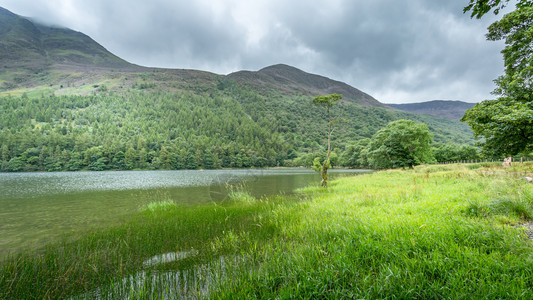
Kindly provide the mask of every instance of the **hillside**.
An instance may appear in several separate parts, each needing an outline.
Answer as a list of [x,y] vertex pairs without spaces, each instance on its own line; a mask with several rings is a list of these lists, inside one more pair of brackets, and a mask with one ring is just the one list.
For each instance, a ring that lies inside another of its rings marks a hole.
[[0,45],[5,51],[1,60],[4,65],[0,78],[0,171],[71,170],[220,168],[309,165],[315,156],[324,152],[326,120],[325,112],[312,104],[312,97],[321,94],[339,93],[344,95],[343,101],[332,110],[333,115],[342,119],[332,138],[335,153],[340,156],[348,143],[369,137],[389,122],[398,119],[410,119],[428,124],[437,142],[444,143],[471,144],[473,139],[469,128],[460,122],[392,110],[369,95],[344,83],[303,71],[287,65],[275,65],[256,71],[240,71],[225,76],[203,71],[139,67],[125,62],[85,35],[68,29],[41,25],[1,9],[0,14]]
[[398,104],[386,104],[389,106],[396,109],[412,113],[419,114],[425,114],[445,118],[452,120],[459,120],[464,114],[466,110],[474,106],[476,103],[470,103],[459,101],[455,101],[436,100],[432,101],[418,103]]
[[230,74],[227,77],[239,82],[248,84],[256,88],[266,90],[275,90],[287,94],[313,96],[336,93],[343,95],[343,99],[366,106],[385,107],[384,105],[369,95],[342,82],[336,81],[319,75],[311,74],[290,66],[282,64],[278,64],[264,68],[256,72],[248,71],[241,71]]
[[[99,80],[103,77],[94,75],[112,71],[137,71],[145,69],[131,64],[114,55],[85,34],[68,29],[55,26],[46,26],[12,13],[0,7],[0,64],[4,68],[0,73],[0,91],[16,91],[26,92],[28,88],[37,88],[42,91],[54,90],[54,85],[81,84],[89,78],[91,82]],[[87,72],[86,76],[80,76]]]
[[0,63],[5,66],[22,66],[35,69],[42,68],[47,68],[55,64],[70,65],[77,65],[112,68],[125,68],[134,66],[112,54],[85,34],[65,28],[41,25],[28,19],[14,14],[0,7],[0,49]]

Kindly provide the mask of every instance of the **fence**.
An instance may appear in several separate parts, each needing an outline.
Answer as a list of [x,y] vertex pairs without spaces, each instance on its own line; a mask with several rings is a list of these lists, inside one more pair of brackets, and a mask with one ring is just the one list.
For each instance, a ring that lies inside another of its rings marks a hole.
[[[436,164],[440,165],[445,164],[455,164],[464,163],[462,164],[469,163],[489,163],[496,162],[503,163],[503,162],[505,158],[500,158],[502,159],[491,159],[471,160],[464,160],[445,162],[437,162]],[[527,156],[518,156],[514,157],[511,157],[513,163],[521,163],[526,162],[533,161],[533,157]]]

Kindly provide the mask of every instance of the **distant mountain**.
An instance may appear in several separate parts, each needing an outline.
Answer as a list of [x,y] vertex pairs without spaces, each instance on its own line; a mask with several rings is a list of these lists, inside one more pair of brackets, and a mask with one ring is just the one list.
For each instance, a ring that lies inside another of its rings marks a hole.
[[278,64],[264,68],[256,72],[248,71],[241,71],[230,74],[227,77],[231,79],[249,84],[260,89],[275,89],[288,94],[300,94],[309,96],[313,96],[336,93],[343,95],[343,99],[367,106],[385,107],[384,105],[369,95],[345,83],[333,80],[323,76],[307,73],[294,67],[282,64]]
[[453,120],[459,120],[464,114],[466,110],[474,106],[476,103],[470,103],[459,101],[434,100],[434,101],[423,102],[419,103],[397,104],[385,104],[393,108],[404,111],[417,114],[426,114],[448,119]]

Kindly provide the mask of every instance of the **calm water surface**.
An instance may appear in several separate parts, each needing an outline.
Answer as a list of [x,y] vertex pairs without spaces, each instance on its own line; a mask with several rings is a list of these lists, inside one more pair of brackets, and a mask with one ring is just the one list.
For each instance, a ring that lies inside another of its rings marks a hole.
[[[295,189],[312,184],[319,184],[320,176],[311,170],[301,169],[234,170],[221,170],[145,171],[85,172],[24,173],[0,173],[0,258],[9,253],[13,253],[23,249],[29,249],[57,239],[65,234],[93,227],[112,224],[150,202],[170,199],[177,203],[191,205],[221,201],[226,198],[229,190],[233,186],[239,186],[257,197],[291,192]],[[330,170],[331,178],[354,175],[366,171],[360,170]]]

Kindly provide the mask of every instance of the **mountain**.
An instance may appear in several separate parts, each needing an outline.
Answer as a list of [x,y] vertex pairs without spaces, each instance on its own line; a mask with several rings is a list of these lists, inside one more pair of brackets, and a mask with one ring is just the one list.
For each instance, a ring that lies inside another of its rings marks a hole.
[[455,101],[436,100],[432,101],[418,103],[398,104],[386,104],[389,106],[396,109],[412,113],[419,114],[426,114],[444,118],[452,120],[459,120],[464,114],[466,110],[474,106],[476,103],[470,103],[459,101]]
[[16,15],[5,9],[0,8],[0,53],[0,63],[4,66],[20,66],[35,69],[48,67],[55,64],[64,65],[77,65],[112,68],[125,68],[134,66],[112,54],[85,34],[64,28],[43,25],[23,17]]
[[0,73],[0,92],[8,90],[19,90],[29,88],[58,86],[76,82],[98,81],[107,76],[95,76],[95,74],[107,73],[111,70],[136,71],[144,69],[129,63],[111,53],[85,34],[68,29],[55,26],[47,26],[12,13],[5,9],[0,7],[0,65],[2,69]]
[[0,112],[0,171],[144,169],[222,168],[310,165],[315,157],[324,152],[328,122],[324,110],[313,105],[312,98],[320,94],[341,93],[344,100],[332,108],[332,115],[342,120],[332,137],[333,148],[338,157],[350,143],[371,136],[392,120],[410,119],[427,124],[437,143],[471,144],[473,140],[470,129],[460,122],[394,110],[365,93],[344,83],[281,64],[264,68],[258,71],[241,71],[226,75],[194,70],[152,68],[133,65],[114,55],[86,35],[64,28],[43,25],[0,8]]
[[228,78],[245,83],[260,89],[274,89],[289,94],[297,94],[311,96],[336,93],[343,95],[343,99],[367,106],[385,107],[384,105],[369,95],[345,83],[333,80],[323,76],[307,73],[294,67],[282,64],[278,64],[264,68],[256,72],[246,71],[240,71],[228,75]]

